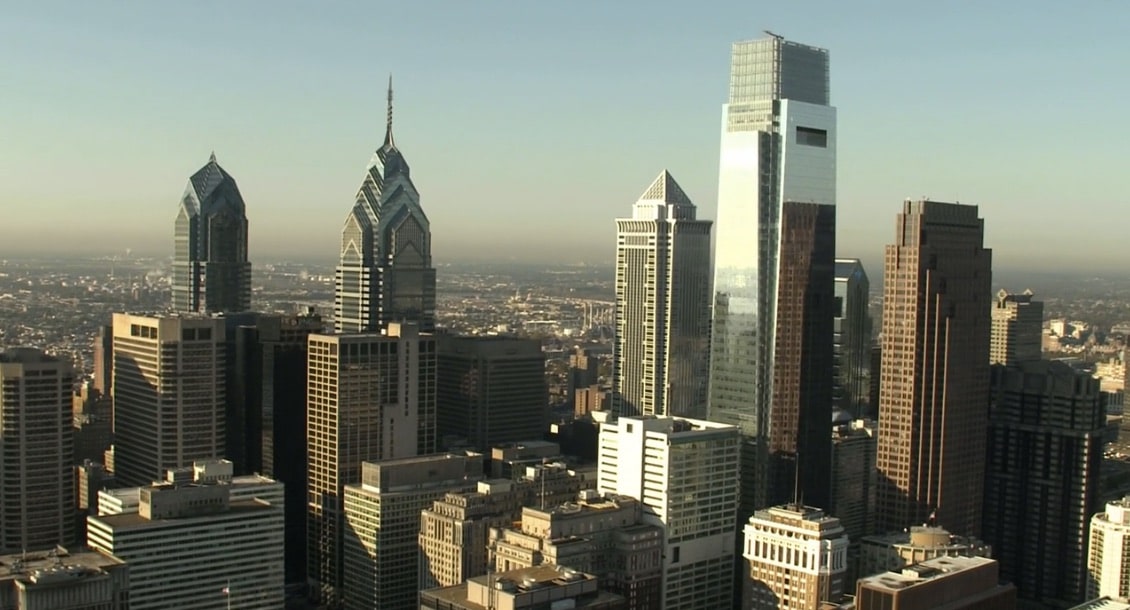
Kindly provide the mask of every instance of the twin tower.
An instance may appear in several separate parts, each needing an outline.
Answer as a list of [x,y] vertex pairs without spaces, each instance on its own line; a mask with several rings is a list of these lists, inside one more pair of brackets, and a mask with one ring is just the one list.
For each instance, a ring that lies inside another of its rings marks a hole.
[[[420,204],[419,194],[410,177],[410,167],[395,143],[392,128],[392,84],[389,80],[386,131],[383,143],[373,154],[341,235],[340,261],[335,274],[335,333],[378,332],[392,322],[412,322],[426,333],[435,329],[436,272],[432,264],[430,224]],[[214,153],[207,164],[190,177],[176,221],[173,273],[173,309],[180,312],[231,313],[251,310],[251,264],[248,259],[248,223],[244,201],[234,179],[217,162]]]

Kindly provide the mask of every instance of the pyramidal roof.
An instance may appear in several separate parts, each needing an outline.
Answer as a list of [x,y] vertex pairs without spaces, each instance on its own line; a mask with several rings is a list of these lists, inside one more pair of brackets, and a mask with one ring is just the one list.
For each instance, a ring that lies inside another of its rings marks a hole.
[[202,202],[205,200],[224,182],[232,179],[230,175],[217,163],[214,151],[210,156],[208,163],[191,176],[190,183],[198,198]]
[[660,201],[668,204],[682,206],[689,206],[693,207],[693,203],[677,183],[671,174],[667,170],[663,170],[651,185],[640,197],[640,201]]

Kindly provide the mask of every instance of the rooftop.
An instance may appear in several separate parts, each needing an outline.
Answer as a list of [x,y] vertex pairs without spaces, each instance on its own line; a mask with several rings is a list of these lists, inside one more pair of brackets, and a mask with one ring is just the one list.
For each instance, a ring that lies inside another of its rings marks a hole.
[[105,573],[108,570],[125,565],[124,561],[114,556],[95,551],[85,551],[72,554],[61,546],[51,550],[7,555],[0,555],[0,582],[22,581],[40,585],[71,583],[78,578]]
[[904,589],[919,585],[947,575],[997,563],[993,560],[981,557],[942,557],[929,560],[903,568],[901,572],[887,572],[866,577],[859,580],[860,585],[866,584],[871,589],[886,591],[892,591]]
[[114,529],[118,530],[153,527],[176,524],[194,520],[212,520],[231,515],[241,515],[273,508],[269,503],[256,499],[232,501],[227,511],[175,518],[148,519],[136,512],[90,517],[99,521]]
[[1072,607],[1068,610],[1130,610],[1130,603],[1121,602],[1107,597],[1103,597],[1093,600],[1091,600],[1077,606]]

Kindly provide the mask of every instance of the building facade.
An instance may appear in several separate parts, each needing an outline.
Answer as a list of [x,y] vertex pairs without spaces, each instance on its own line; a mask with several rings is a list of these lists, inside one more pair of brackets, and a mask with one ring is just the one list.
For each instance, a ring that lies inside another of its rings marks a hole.
[[996,561],[981,557],[942,557],[906,567],[898,572],[889,572],[860,579],[857,583],[855,605],[856,610],[928,610],[938,608],[949,610],[1012,610],[1016,608],[1016,588],[1010,583],[1001,584]]
[[1027,290],[1022,294],[1014,294],[1002,289],[998,292],[992,309],[991,320],[992,324],[990,358],[992,364],[1011,365],[1038,360],[1042,357],[1043,317],[1043,302],[1034,300],[1032,290]]
[[343,228],[339,263],[335,276],[334,330],[338,333],[380,332],[390,323],[415,323],[425,333],[435,329],[435,270],[432,264],[430,224],[420,204],[420,196],[410,176],[409,166],[394,142],[392,130],[392,91],[391,77],[389,83],[386,134],[382,146],[375,151],[369,163],[355,202]]
[[548,418],[548,395],[545,377],[545,357],[539,340],[494,336],[472,336],[462,337],[440,334],[437,338],[437,391],[436,406],[437,436],[442,446],[451,439],[484,452],[499,444],[540,438],[544,435]]
[[992,397],[989,429],[983,530],[985,540],[995,548],[1002,578],[1016,584],[1019,598],[1059,605],[1084,601],[1086,592],[1086,544],[1090,518],[1098,509],[1099,473],[1103,457],[1103,435],[1106,422],[1098,380],[1061,362],[1036,360],[1010,366],[992,366]]
[[1126,575],[1130,570],[1130,496],[1107,503],[1105,511],[1096,514],[1091,518],[1087,563],[1087,599],[1105,595],[1118,600],[1130,601],[1130,580]]
[[979,539],[955,535],[943,528],[935,525],[921,525],[907,528],[901,532],[889,534],[863,537],[860,542],[860,560],[858,574],[861,577],[882,573],[887,571],[898,572],[904,567],[941,557],[981,557],[992,558],[992,548]]
[[838,518],[850,542],[848,551],[849,565],[846,591],[850,591],[858,565],[859,539],[874,532],[874,512],[877,475],[875,464],[877,442],[876,437],[876,422],[868,420],[852,420],[834,425],[832,434],[831,503],[828,511]]
[[625,495],[641,500],[645,523],[666,528],[661,606],[669,610],[712,609],[727,607],[732,603],[735,552],[737,545],[734,521],[738,506],[739,430],[733,426],[706,421],[664,417],[617,417],[598,413],[601,417],[598,464],[598,489],[601,493]]
[[981,528],[989,386],[991,251],[983,247],[983,222],[976,206],[907,200],[896,220],[896,243],[886,246],[881,351],[882,357],[877,458],[879,481],[877,514],[879,531],[895,531],[927,520],[934,513],[938,522],[963,535],[978,535]]
[[481,610],[485,609],[514,610],[553,608],[584,610],[623,610],[627,608],[625,599],[617,594],[608,592],[595,575],[566,568],[539,566],[473,578],[462,584],[444,588],[421,591],[418,609],[423,610]]
[[129,610],[129,566],[119,558],[96,551],[71,553],[62,547],[56,547],[49,551],[23,552],[17,554],[0,556],[0,608],[7,610]]
[[414,325],[389,324],[388,334],[310,335],[308,340],[306,449],[307,453],[307,579],[311,586],[311,594],[327,604],[338,603],[342,584],[342,543],[344,531],[343,487],[361,481],[362,462],[402,458],[431,453],[435,445],[435,341],[431,336],[418,333]]
[[781,212],[785,201],[836,204],[836,110],[830,105],[828,51],[771,36],[765,39],[734,43],[732,51],[729,101],[723,108],[720,156],[717,241],[714,254],[714,293],[708,404],[710,420],[738,426],[743,436],[742,484],[742,511],[746,514],[769,505],[768,449],[777,333],[778,280],[780,275]]
[[181,202],[175,225],[175,240],[172,285],[172,309],[178,312],[214,313],[244,312],[251,309],[251,264],[248,259],[248,223],[244,202],[234,178],[218,165],[214,152],[207,164],[191,176]]
[[421,524],[421,512],[449,492],[460,492],[474,489],[482,473],[482,454],[466,452],[462,454],[451,453],[362,463],[359,484],[346,485],[344,491],[344,519],[346,531],[344,538],[342,593],[343,607],[349,610],[415,610],[418,598],[418,563],[420,559],[418,540]]
[[855,258],[836,258],[835,263],[835,296],[834,359],[835,365],[834,390],[834,406],[851,414],[855,418],[875,415],[868,412],[870,404],[870,360],[872,321],[869,312],[870,283],[860,260]]
[[847,562],[848,539],[839,520],[816,508],[791,503],[762,510],[751,516],[744,528],[744,557],[747,563],[742,606],[743,610],[818,610],[822,602],[838,602],[844,593]]
[[143,485],[162,478],[167,470],[190,465],[193,461],[222,457],[225,449],[226,367],[224,321],[219,318],[199,316],[156,316],[114,313],[113,320],[114,473],[122,485]]
[[72,384],[73,374],[70,363],[34,348],[17,348],[0,352],[0,553],[50,548],[59,545],[71,545],[75,536],[75,481],[73,470]]
[[709,352],[710,220],[697,220],[695,206],[667,171],[663,171],[634,205],[632,218],[617,219],[617,250],[615,284],[615,335],[613,357],[612,410],[623,415],[674,415],[704,419],[706,415],[706,388]]

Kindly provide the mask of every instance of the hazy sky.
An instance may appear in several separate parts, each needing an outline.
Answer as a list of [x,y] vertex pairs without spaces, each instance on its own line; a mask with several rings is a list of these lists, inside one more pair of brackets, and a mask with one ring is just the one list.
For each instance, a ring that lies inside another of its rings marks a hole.
[[1027,260],[1053,268],[1121,268],[1130,218],[1126,112],[1130,83],[1130,3],[1119,0],[1077,2],[683,2],[605,1],[211,2],[7,2],[0,17],[0,256],[66,250],[100,255],[122,250],[171,255],[174,216],[188,177],[215,151],[221,164],[236,177],[247,204],[253,261],[337,256],[339,232],[372,151],[383,139],[387,74],[395,75],[395,131],[432,224],[434,259],[611,261],[615,246],[613,217],[630,215],[631,205],[662,169],[669,169],[707,218],[715,218],[721,106],[727,97],[730,42],[761,37],[763,29],[831,50],[832,102],[838,109],[838,254],[863,257],[875,277],[903,198],[923,196],[980,205],[997,266],[1022,267]]

